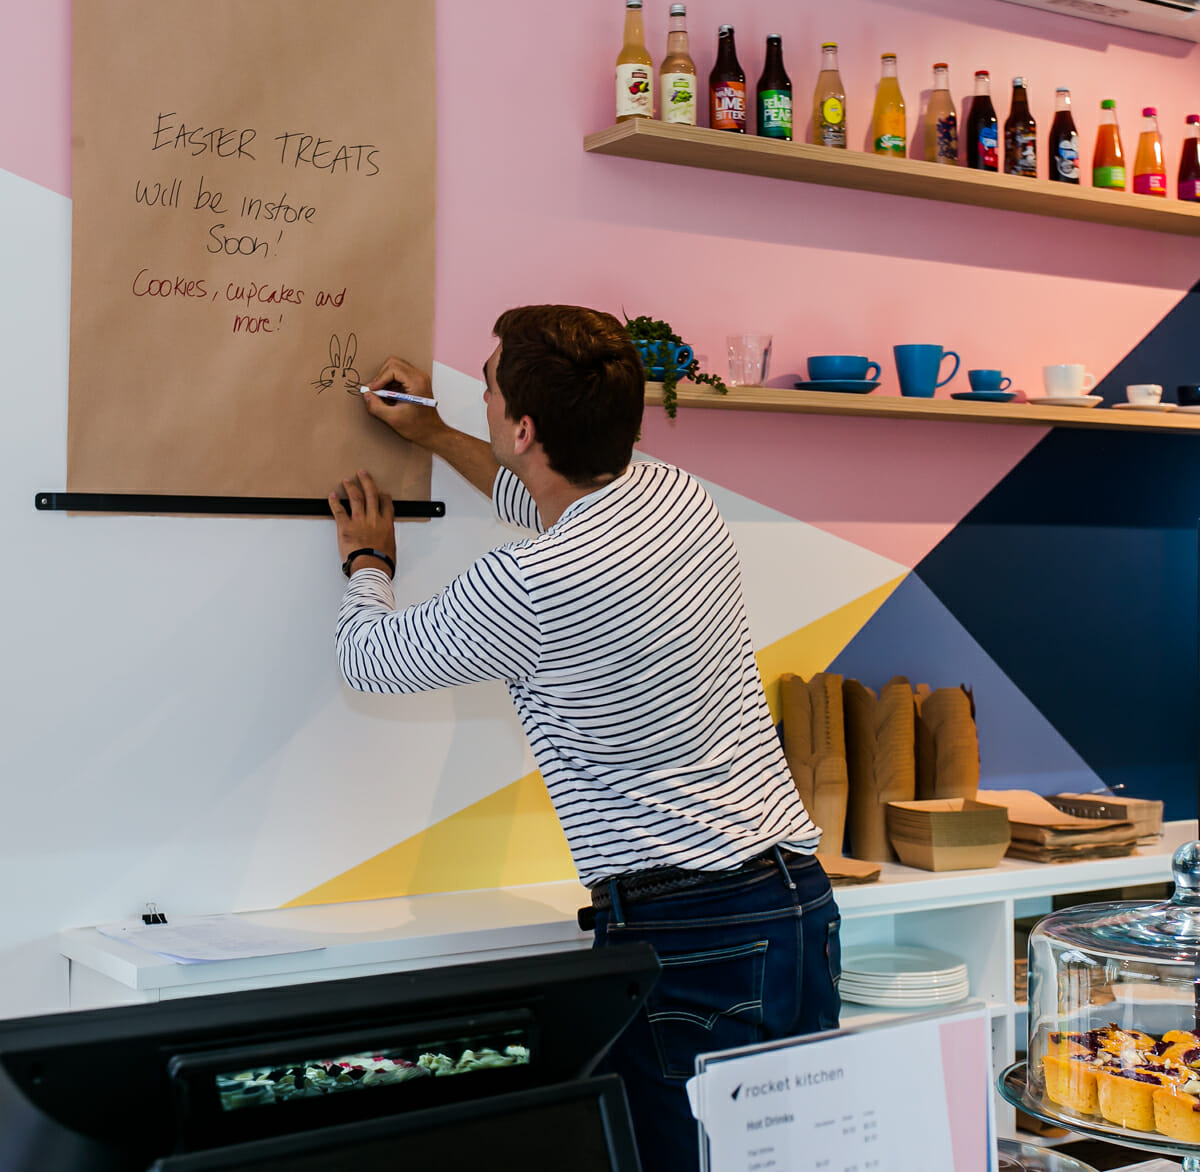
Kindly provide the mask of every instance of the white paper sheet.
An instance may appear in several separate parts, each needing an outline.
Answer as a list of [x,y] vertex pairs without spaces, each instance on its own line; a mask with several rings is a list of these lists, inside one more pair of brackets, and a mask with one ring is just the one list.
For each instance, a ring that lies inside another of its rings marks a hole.
[[136,919],[96,927],[100,933],[176,963],[190,964],[320,950],[325,946],[315,942],[310,935],[269,928],[232,914],[205,916],[172,916],[167,924],[145,924]]

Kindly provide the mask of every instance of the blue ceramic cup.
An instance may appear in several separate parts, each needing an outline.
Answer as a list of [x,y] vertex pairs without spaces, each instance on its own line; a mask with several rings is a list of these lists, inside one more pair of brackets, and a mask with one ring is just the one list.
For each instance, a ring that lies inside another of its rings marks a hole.
[[881,371],[880,365],[863,356],[838,355],[808,356],[807,365],[810,380],[817,381],[831,380],[862,381],[877,379]]
[[1011,384],[1011,378],[1003,376],[1001,371],[992,369],[978,369],[968,371],[968,377],[970,385],[973,391],[1005,391]]
[[[913,397],[932,397],[936,389],[948,383],[959,370],[959,357],[956,352],[945,350],[941,345],[923,344],[907,344],[893,346],[895,361],[902,395]],[[944,358],[953,358],[954,364],[950,374],[938,381]]]

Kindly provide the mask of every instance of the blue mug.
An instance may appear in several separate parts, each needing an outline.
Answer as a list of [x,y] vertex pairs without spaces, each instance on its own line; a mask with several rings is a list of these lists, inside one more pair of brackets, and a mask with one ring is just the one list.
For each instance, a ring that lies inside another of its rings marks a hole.
[[[932,344],[907,344],[893,346],[895,361],[902,395],[912,397],[932,397],[936,389],[948,383],[958,371],[960,359],[957,353]],[[955,364],[949,375],[939,381],[943,360],[948,357],[953,358]]]
[[1012,379],[1002,375],[1002,371],[991,369],[978,369],[968,371],[968,377],[970,385],[973,391],[1005,391],[1011,384]]
[[838,355],[826,355],[807,357],[807,367],[810,379],[814,381],[836,380],[853,381],[865,381],[877,379],[881,371],[880,365],[862,356]]

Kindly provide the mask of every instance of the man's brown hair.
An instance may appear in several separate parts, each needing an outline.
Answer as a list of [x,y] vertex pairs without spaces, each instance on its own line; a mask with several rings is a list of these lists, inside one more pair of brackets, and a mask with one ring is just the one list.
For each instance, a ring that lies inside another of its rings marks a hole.
[[495,377],[506,404],[506,416],[514,421],[529,415],[551,468],[574,484],[585,485],[617,476],[629,463],[641,426],[645,392],[642,362],[623,325],[611,314],[572,305],[539,305],[513,308],[499,315],[493,331],[502,345]]

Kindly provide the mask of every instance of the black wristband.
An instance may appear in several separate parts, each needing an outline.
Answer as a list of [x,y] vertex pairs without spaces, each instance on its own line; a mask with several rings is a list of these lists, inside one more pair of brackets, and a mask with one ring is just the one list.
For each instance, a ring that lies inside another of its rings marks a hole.
[[395,571],[395,563],[392,557],[379,550],[371,548],[361,548],[353,551],[347,556],[342,566],[343,573],[349,578],[352,572],[352,563],[358,556],[372,556],[386,563],[389,569],[390,577],[394,579]]

